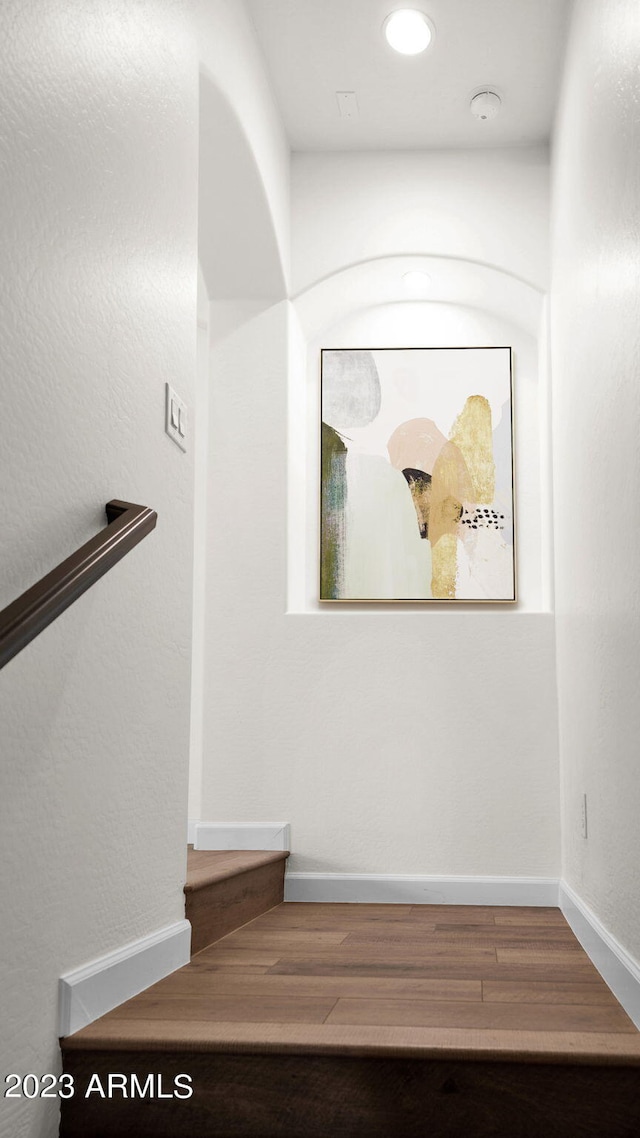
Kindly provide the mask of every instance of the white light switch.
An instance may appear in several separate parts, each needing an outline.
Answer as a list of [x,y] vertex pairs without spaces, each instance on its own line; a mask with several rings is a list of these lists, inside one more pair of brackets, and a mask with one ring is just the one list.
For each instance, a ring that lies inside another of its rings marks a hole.
[[185,404],[167,382],[165,388],[166,392],[165,401],[165,431],[181,450],[187,452],[187,409]]

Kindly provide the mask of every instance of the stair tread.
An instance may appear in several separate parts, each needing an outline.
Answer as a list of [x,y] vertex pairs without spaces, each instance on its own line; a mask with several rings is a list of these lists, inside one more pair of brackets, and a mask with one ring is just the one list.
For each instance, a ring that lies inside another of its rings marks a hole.
[[224,850],[214,851],[196,850],[188,848],[187,878],[184,888],[185,893],[197,891],[217,882],[226,880],[260,867],[288,859],[289,851]]
[[[557,1138],[627,1138],[640,1132],[640,1035],[580,946],[559,909],[498,908],[297,904],[282,902],[201,951],[192,962],[62,1042],[65,1071],[83,1088],[100,1073],[104,1082],[114,1070],[136,1072],[140,1082],[159,1071],[166,1089],[186,1071],[194,1087],[192,1097],[179,1102],[90,1097],[80,1094],[62,1102],[62,1138],[119,1138],[124,1134],[164,1138],[221,1138],[241,1134],[248,1138],[325,1138],[328,1133],[382,1138],[434,1134],[447,1138],[553,1134]],[[257,876],[285,870],[283,862],[256,870]],[[207,890],[187,896],[205,901]],[[250,874],[238,880],[249,890]]]
[[[479,912],[435,906],[290,905],[284,902],[199,953],[193,962],[63,1042],[63,1050],[168,1050],[402,1057],[586,1064],[606,1066],[640,1066],[640,1033],[609,991],[557,909],[537,910],[535,923],[525,908],[506,913],[521,924],[506,923],[505,910],[486,908]],[[517,960],[505,957],[506,936],[512,937]],[[457,948],[451,932],[457,915],[462,931]],[[540,942],[546,928],[550,936],[546,952]]]

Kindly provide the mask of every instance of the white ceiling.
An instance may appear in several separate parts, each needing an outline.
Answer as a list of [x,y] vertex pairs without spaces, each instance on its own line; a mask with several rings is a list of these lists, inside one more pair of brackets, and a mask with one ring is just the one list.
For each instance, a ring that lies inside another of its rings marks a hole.
[[[458,148],[524,145],[544,142],[549,138],[559,85],[569,4],[566,0],[394,0],[247,0],[292,148],[299,151],[328,150]],[[431,18],[437,33],[427,52],[413,57],[399,55],[388,46],[381,32],[386,15],[398,7],[419,7]],[[503,97],[502,111],[494,121],[478,122],[469,112],[470,95],[486,83]],[[359,119],[347,122],[340,117],[335,92],[356,91]]]

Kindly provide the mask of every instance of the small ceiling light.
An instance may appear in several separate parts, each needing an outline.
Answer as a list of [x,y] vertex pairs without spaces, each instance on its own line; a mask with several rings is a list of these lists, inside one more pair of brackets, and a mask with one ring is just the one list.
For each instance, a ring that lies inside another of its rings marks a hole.
[[402,280],[405,291],[414,295],[421,295],[428,292],[431,282],[431,277],[425,272],[416,270],[412,270],[403,274]]
[[501,109],[502,101],[500,97],[496,92],[489,89],[485,89],[475,94],[471,100],[470,107],[471,113],[478,119],[484,121],[495,118]]
[[402,54],[413,55],[423,52],[429,45],[433,37],[434,32],[433,23],[420,11],[412,9],[401,9],[390,14],[383,25],[385,37],[392,48]]

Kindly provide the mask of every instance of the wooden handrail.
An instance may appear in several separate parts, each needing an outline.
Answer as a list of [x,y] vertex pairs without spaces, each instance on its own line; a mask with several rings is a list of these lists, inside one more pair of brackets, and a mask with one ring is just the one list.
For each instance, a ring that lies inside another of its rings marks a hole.
[[0,612],[0,669],[148,534],[156,527],[157,513],[147,507],[113,499],[106,504],[107,526],[54,569]]

